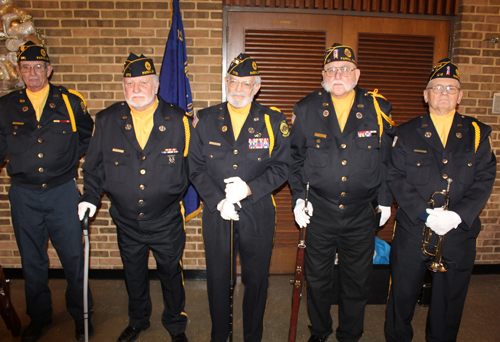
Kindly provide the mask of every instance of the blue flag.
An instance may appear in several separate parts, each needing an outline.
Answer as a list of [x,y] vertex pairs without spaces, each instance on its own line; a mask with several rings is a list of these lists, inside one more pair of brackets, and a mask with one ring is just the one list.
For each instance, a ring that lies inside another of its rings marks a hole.
[[[160,78],[160,84],[159,95],[166,101],[182,108],[192,117],[194,113],[193,104],[188,74],[188,65],[182,17],[179,7],[179,0],[173,0],[172,5],[172,18],[170,31],[165,50],[159,78]],[[190,186],[184,200],[186,221],[198,215],[201,209],[199,197],[194,188]]]

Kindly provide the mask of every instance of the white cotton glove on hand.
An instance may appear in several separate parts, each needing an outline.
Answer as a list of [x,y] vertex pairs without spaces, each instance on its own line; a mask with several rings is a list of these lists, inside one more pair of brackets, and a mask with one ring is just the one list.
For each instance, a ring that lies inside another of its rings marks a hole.
[[294,210],[294,215],[296,223],[298,224],[300,228],[303,228],[307,226],[310,222],[310,218],[313,214],[313,207],[310,201],[309,203],[308,201],[307,208],[308,213],[305,212],[305,201],[302,199],[297,199],[296,204]]
[[385,206],[379,205],[378,207],[381,211],[381,215],[380,219],[379,226],[383,226],[389,219],[391,215],[391,207],[389,206]]
[[232,220],[237,221],[239,220],[239,216],[235,209],[233,202],[232,204],[228,199],[224,199],[218,203],[217,208],[220,212],[221,216],[224,220]]
[[87,202],[82,202],[78,204],[78,215],[81,222],[84,219],[87,209],[89,209],[89,217],[93,217],[96,211],[96,206],[91,203]]
[[457,228],[462,221],[460,217],[456,212],[452,211],[445,211],[439,208],[437,209],[427,209],[426,211],[429,215],[426,222],[427,226],[432,230],[439,235],[444,235],[452,229]]
[[226,199],[230,201],[231,203],[235,203],[239,202],[244,199],[248,196],[248,187],[246,183],[239,177],[231,177],[223,180],[226,184],[225,192],[226,194]]

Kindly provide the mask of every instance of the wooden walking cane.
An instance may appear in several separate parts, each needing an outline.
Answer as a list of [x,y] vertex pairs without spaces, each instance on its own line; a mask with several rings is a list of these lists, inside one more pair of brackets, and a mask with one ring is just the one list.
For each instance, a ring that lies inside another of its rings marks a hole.
[[[296,342],[296,333],[298,318],[299,307],[302,294],[302,290],[304,274],[304,262],[306,245],[305,242],[306,231],[306,227],[301,228],[301,235],[298,246],[296,263],[295,274],[294,279],[290,281],[293,286],[292,305],[292,309],[289,333],[288,342]],[[306,192],[304,206],[304,212],[308,215],[308,209],[309,181],[306,186]]]

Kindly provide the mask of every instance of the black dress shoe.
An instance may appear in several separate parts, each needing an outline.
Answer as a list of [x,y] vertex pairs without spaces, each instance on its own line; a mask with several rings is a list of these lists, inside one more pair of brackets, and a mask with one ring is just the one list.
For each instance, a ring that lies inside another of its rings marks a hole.
[[324,342],[326,341],[326,337],[315,335],[311,335],[310,340],[309,338],[308,342]]
[[171,338],[172,338],[172,342],[188,342],[188,340],[185,333],[182,333],[178,334],[170,334]]
[[[75,338],[79,341],[85,341],[85,330],[84,319],[78,319],[80,320],[75,320],[75,327],[76,325],[75,332]],[[88,338],[89,340],[93,337],[94,333],[94,329],[89,318],[88,323]]]
[[25,330],[22,335],[21,341],[24,342],[32,342],[36,341],[41,337],[43,328],[51,324],[53,320],[48,320],[50,321],[43,322],[31,321],[29,325]]
[[131,326],[127,326],[123,332],[122,332],[117,341],[118,342],[131,342],[135,341],[138,337],[141,331],[147,330],[150,326],[150,323],[147,323],[146,325],[140,328],[135,328]]

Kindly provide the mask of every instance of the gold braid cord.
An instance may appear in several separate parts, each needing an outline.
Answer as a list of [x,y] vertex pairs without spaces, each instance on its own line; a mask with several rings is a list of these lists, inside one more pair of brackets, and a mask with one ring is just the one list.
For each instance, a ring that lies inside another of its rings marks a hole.
[[186,157],[187,157],[189,148],[190,138],[190,131],[188,118],[185,116],[183,116],[183,121],[185,133],[185,147],[183,156]]
[[265,114],[265,122],[269,137],[270,141],[269,151],[269,155],[271,158],[272,151],[274,147],[275,139],[273,132],[272,127],[270,120],[270,116],[267,114]]
[[79,97],[82,101],[85,107],[86,109],[87,107],[84,97],[82,96],[84,95],[82,95],[78,92],[74,90],[70,89],[67,90],[70,92],[70,93],[75,95]]
[[476,153],[479,146],[480,138],[480,129],[479,125],[475,122],[472,122],[473,127],[474,125],[475,135],[475,151]]
[[377,97],[382,98],[386,101],[386,98],[378,93],[378,89],[376,89],[372,92],[367,92],[372,95],[373,100],[375,109],[377,113],[377,118],[380,132],[379,133],[379,144],[381,143],[381,139],[383,134],[383,123],[382,118],[386,120],[390,125],[395,126],[395,122],[381,110],[377,100],[376,99]]
[[70,118],[72,129],[73,132],[76,132],[77,130],[74,114],[68,97],[66,94],[62,94],[62,96],[66,105]]

